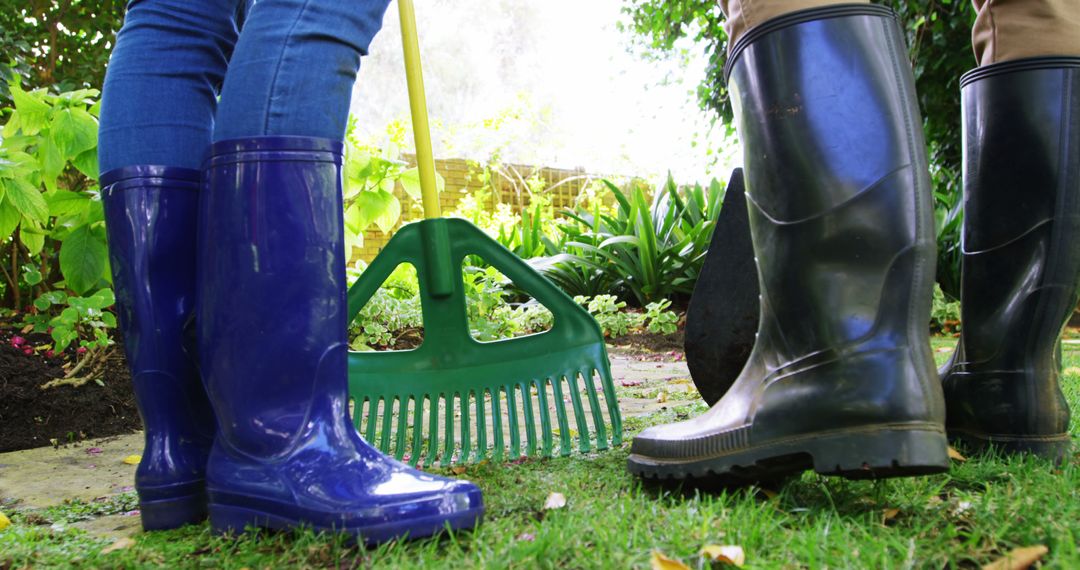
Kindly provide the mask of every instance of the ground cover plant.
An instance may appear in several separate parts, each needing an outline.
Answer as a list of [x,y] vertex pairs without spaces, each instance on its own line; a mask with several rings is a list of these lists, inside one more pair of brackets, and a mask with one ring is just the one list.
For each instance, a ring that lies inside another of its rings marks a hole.
[[[786,482],[736,490],[645,485],[625,473],[626,447],[609,453],[547,460],[527,459],[507,465],[479,464],[444,472],[474,480],[486,491],[487,519],[476,531],[407,543],[393,543],[365,551],[341,539],[304,530],[288,533],[259,532],[234,538],[212,536],[205,524],[172,531],[141,534],[109,553],[101,553],[115,543],[73,529],[70,522],[102,513],[120,513],[132,508],[131,493],[93,503],[75,503],[43,511],[7,511],[14,524],[0,532],[0,567],[11,567],[340,568],[649,568],[656,552],[694,568],[711,567],[698,553],[706,545],[740,546],[745,554],[745,568],[975,568],[998,559],[1013,548],[1043,545],[1049,550],[1040,560],[1044,568],[1074,568],[1080,564],[1080,452],[1060,467],[1033,458],[978,455],[954,461],[950,473],[928,477],[854,482],[808,474]],[[666,406],[644,417],[626,418],[629,436],[647,426],[689,417],[706,408],[684,379],[622,386],[616,379],[621,398],[655,398],[665,393]],[[1064,347],[1065,392],[1074,410],[1080,408],[1080,345],[1069,343]],[[953,340],[938,338],[933,341],[939,361],[947,357]],[[1074,415],[1071,433],[1080,438],[1080,423]]]

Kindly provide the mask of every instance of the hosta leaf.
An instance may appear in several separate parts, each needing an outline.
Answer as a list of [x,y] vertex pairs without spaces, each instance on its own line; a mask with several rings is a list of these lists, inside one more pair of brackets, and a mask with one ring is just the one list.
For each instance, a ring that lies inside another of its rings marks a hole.
[[2,181],[5,187],[5,200],[25,217],[41,224],[46,223],[49,214],[49,210],[45,200],[39,190],[28,182],[22,179],[10,179]]
[[107,253],[106,244],[91,232],[89,226],[83,225],[71,232],[63,242],[60,253],[60,267],[68,286],[80,294],[84,293],[96,285],[102,278],[106,267],[105,260]]

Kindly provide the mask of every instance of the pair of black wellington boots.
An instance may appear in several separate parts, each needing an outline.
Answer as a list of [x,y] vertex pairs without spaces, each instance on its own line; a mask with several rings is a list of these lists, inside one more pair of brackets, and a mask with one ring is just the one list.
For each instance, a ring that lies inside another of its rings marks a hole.
[[948,440],[957,438],[975,447],[1030,452],[1060,461],[1069,453],[1068,408],[1059,385],[1061,333],[1077,302],[1080,277],[1080,69],[1080,58],[1056,57],[1018,60],[976,68],[962,79],[965,157],[961,341],[949,365],[936,371],[928,339],[928,320],[935,270],[935,234],[926,150],[903,36],[895,15],[885,7],[862,4],[817,8],[782,16],[750,30],[732,48],[726,73],[744,153],[747,203],[760,291],[760,321],[754,347],[741,374],[708,412],[689,421],[649,428],[633,440],[629,471],[650,478],[717,478],[734,482],[773,479],[808,469],[849,478],[873,478],[937,473],[948,469]]

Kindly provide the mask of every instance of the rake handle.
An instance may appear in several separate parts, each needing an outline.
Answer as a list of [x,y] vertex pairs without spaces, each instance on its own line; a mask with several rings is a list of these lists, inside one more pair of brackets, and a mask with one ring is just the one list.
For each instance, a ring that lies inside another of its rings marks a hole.
[[399,0],[398,4],[409,99],[416,147],[416,156],[420,177],[423,209],[425,218],[429,219],[441,217],[441,210],[438,200],[434,162],[428,115],[415,18],[415,10],[412,0]]

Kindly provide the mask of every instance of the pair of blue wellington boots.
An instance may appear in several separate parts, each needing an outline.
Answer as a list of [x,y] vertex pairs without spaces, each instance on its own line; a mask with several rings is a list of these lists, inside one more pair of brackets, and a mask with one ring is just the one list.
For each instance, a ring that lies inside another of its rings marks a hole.
[[361,438],[348,420],[345,261],[341,180],[343,144],[309,137],[260,137],[215,143],[203,171],[162,166],[131,166],[107,172],[101,178],[118,310],[134,387],[146,432],[145,450],[135,478],[145,530],[170,529],[209,518],[215,532],[243,531],[246,527],[285,528],[300,526],[348,533],[369,544],[475,526],[483,512],[482,494],[474,484],[429,475],[384,456]]

